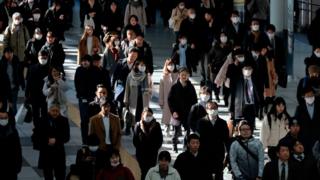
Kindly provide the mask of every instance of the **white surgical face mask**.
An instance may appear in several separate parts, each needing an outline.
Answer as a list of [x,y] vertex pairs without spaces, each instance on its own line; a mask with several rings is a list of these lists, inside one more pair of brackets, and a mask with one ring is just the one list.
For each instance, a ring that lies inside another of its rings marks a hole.
[[90,146],[88,147],[91,152],[94,152],[98,150],[99,146]]
[[273,39],[275,35],[274,33],[267,33],[267,34],[269,38],[269,39]]
[[246,77],[250,77],[252,73],[252,70],[244,69],[243,71],[243,75]]
[[259,54],[254,51],[251,51],[251,53],[254,59],[258,58]]
[[307,104],[313,104],[315,100],[315,97],[313,96],[311,97],[305,97],[305,100]]
[[319,53],[316,51],[314,51],[314,53],[316,57],[320,58],[320,53]]
[[115,46],[119,46],[120,42],[119,40],[115,40],[114,42]]
[[143,66],[138,66],[139,71],[141,72],[145,72],[146,70],[146,66],[142,65]]
[[208,110],[207,111],[207,112],[209,116],[209,117],[213,118],[217,116],[218,114],[218,110],[212,109]]
[[168,65],[167,68],[171,73],[174,69],[174,66],[172,65]]
[[252,31],[259,31],[259,25],[252,25]]
[[245,58],[244,56],[239,56],[241,57],[237,57],[237,60],[240,62],[244,62]]
[[180,41],[182,45],[184,45],[188,42],[187,41],[186,39],[181,39],[181,41]]
[[154,116],[150,116],[144,115],[143,120],[147,123],[151,122],[154,118],[152,117]]
[[206,102],[210,99],[210,95],[202,94],[200,95],[200,99],[202,102]]
[[222,36],[221,35],[220,40],[222,43],[226,43],[228,39],[227,36]]
[[42,35],[40,34],[35,34],[35,39],[40,40],[42,39]]
[[48,60],[46,59],[40,58],[38,59],[40,64],[42,65],[46,65]]
[[119,162],[112,162],[110,163],[112,167],[116,167],[121,163]]
[[240,22],[240,18],[238,17],[232,17],[231,20],[233,24],[236,24]]
[[0,125],[2,126],[6,126],[8,123],[8,119],[0,119]]
[[183,5],[179,5],[179,6],[180,9],[184,9],[185,6]]
[[197,14],[190,14],[189,17],[191,19],[195,19],[196,15]]

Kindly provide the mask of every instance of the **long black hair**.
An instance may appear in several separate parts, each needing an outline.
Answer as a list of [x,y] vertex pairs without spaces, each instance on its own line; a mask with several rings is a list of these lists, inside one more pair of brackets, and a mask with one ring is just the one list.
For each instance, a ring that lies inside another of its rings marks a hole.
[[[270,110],[267,115],[267,118],[270,129],[271,129],[272,123],[271,117],[273,114],[276,118],[275,119],[275,120],[279,118],[280,119],[281,119],[284,114],[289,120],[290,116],[287,111],[286,104],[285,100],[281,97],[277,97],[273,102],[272,106]],[[277,105],[281,105],[279,104],[283,104],[285,108],[284,107],[284,111],[280,114],[279,115],[282,117],[277,117],[278,116],[276,108]]]

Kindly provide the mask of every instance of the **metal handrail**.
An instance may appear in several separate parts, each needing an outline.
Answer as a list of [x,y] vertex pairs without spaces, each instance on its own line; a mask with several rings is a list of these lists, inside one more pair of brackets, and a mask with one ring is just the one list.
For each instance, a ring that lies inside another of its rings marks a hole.
[[303,1],[297,1],[298,3],[303,4],[311,5],[315,6],[319,6],[320,8],[320,4],[311,3]]

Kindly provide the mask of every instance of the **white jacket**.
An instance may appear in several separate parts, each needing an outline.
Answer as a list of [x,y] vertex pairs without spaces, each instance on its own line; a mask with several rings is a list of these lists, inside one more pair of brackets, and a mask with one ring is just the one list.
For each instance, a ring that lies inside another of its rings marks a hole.
[[[149,170],[146,176],[145,180],[162,180],[164,179],[160,177],[159,169],[159,165],[157,165],[153,167],[149,169]],[[181,180],[180,176],[177,170],[169,165],[168,175],[165,178],[165,180]]]
[[276,119],[275,115],[271,115],[271,129],[270,127],[267,116],[265,116],[263,122],[260,134],[260,138],[263,145],[264,149],[268,147],[269,146],[277,146],[278,143],[280,139],[281,139],[287,134],[289,130],[288,125],[288,116],[287,118],[284,114],[281,119],[282,120]]

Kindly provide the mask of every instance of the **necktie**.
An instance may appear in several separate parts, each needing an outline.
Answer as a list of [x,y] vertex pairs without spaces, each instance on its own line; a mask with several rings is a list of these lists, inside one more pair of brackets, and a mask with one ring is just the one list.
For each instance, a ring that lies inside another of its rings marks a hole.
[[249,90],[250,91],[249,87],[250,89],[248,79],[245,79],[245,94],[246,98],[245,96],[247,103],[251,104],[249,103],[251,103],[250,96]]
[[285,165],[286,167],[285,163],[282,163],[281,166],[282,166],[281,173],[281,180],[286,180],[285,175]]

